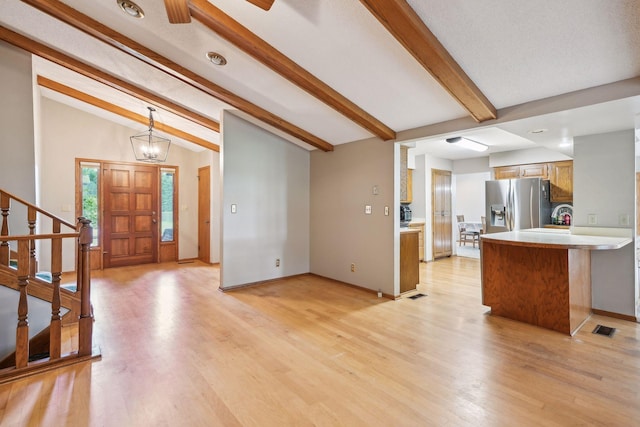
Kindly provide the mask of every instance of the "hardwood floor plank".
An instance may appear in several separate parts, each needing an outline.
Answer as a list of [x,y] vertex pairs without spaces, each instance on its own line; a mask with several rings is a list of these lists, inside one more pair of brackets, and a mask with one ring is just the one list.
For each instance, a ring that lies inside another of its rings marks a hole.
[[[299,276],[224,293],[218,290],[219,268],[201,264],[168,264],[110,269],[94,274],[92,291],[95,317],[95,341],[102,349],[101,361],[72,366],[0,386],[0,426],[253,426],[314,425],[327,426],[415,425],[496,426],[635,425],[640,418],[640,324],[594,315],[574,337],[487,314],[489,309],[481,305],[479,260],[454,256],[422,265],[419,291],[428,295],[415,300],[404,298],[394,301],[313,275]],[[597,323],[617,328],[613,339],[590,333]],[[77,340],[77,329],[64,327],[63,336]]]

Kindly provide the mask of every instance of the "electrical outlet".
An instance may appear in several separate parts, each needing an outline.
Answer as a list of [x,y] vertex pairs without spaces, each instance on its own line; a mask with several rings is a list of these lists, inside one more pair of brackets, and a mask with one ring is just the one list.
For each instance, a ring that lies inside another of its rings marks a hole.
[[372,189],[372,193],[373,195],[377,195],[379,194],[379,190],[377,185],[374,185]]
[[275,264],[276,267],[280,267],[280,259],[278,259],[280,258],[276,259]]
[[351,272],[355,272],[356,270],[356,268],[355,263],[352,263],[351,266]]
[[627,214],[619,214],[619,225],[622,226],[629,226],[629,215]]
[[365,208],[365,214],[370,215],[372,212],[372,206],[370,205],[366,205]]
[[382,296],[383,295],[381,290],[379,289],[377,294],[378,298],[381,298]]
[[590,225],[597,225],[597,215],[595,214],[588,214],[587,217],[587,224]]

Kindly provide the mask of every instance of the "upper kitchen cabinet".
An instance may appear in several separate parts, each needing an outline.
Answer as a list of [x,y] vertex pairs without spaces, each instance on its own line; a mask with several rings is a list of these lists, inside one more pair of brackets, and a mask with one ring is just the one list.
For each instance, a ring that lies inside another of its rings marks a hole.
[[408,168],[408,147],[400,146],[400,199],[401,203],[407,203],[407,204],[412,202],[412,170]]
[[529,178],[537,177],[550,180],[550,196],[551,202],[567,202],[571,203],[573,200],[573,160],[555,162],[527,164],[498,167],[494,168],[494,173],[495,179],[506,179]]
[[534,164],[514,165],[510,166],[496,167],[494,170],[495,179],[507,179],[528,178],[539,177],[545,179],[549,179],[549,163],[536,163]]
[[551,175],[550,179],[551,183],[551,202],[573,202],[573,161],[562,161],[560,162],[555,162],[550,164],[551,168]]
[[520,177],[520,166],[516,165],[517,166],[510,166],[498,167],[494,168],[494,175],[496,180],[505,179],[514,179]]

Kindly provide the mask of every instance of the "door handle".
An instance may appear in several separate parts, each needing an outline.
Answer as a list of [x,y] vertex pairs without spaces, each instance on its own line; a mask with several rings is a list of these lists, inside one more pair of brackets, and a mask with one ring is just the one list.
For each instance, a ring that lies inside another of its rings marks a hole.
[[153,225],[154,224],[158,223],[157,222],[157,221],[154,217],[152,220]]

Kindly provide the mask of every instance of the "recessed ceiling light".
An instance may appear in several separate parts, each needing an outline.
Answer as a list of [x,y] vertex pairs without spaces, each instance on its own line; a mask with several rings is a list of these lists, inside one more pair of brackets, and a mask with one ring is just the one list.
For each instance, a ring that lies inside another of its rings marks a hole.
[[549,130],[547,129],[542,128],[538,129],[530,130],[529,133],[533,134],[537,134],[546,132]]
[[140,19],[144,18],[144,12],[142,8],[133,2],[129,0],[117,0],[119,7],[126,13],[130,16],[135,18]]
[[227,64],[227,61],[225,57],[218,53],[214,52],[208,52],[206,55],[209,60],[214,64],[219,66],[223,66]]

